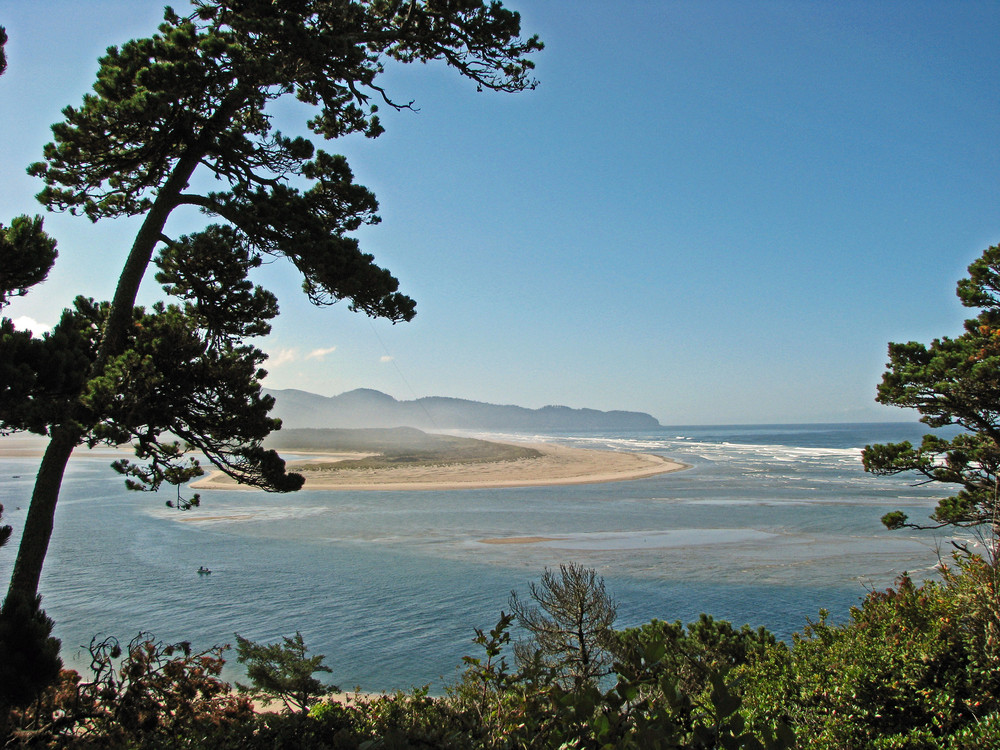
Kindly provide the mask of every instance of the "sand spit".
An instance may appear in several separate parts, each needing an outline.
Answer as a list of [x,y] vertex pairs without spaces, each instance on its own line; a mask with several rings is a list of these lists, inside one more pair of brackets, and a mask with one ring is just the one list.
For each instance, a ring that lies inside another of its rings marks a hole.
[[[374,454],[368,453],[294,451],[297,455],[310,457],[289,462],[289,468],[306,476],[305,490],[446,490],[604,483],[639,479],[688,468],[685,464],[653,454],[574,448],[548,443],[524,444],[540,452],[539,456],[514,460],[432,464],[375,468],[338,469],[329,465],[333,462],[363,458]],[[41,436],[4,436],[0,443],[0,457],[40,457],[47,443]],[[191,484],[194,489],[249,490],[217,471]],[[87,452],[91,455],[120,455],[129,449],[102,448]]]
[[[602,483],[638,479],[688,468],[687,465],[651,454],[572,448],[546,443],[529,444],[542,455],[537,457],[506,461],[430,465],[367,469],[310,469],[310,465],[318,462],[328,464],[331,458],[289,461],[289,468],[306,476],[305,490],[446,490]],[[194,489],[240,489],[238,485],[220,472],[216,472],[192,484]],[[335,460],[347,458],[347,454],[336,454]]]

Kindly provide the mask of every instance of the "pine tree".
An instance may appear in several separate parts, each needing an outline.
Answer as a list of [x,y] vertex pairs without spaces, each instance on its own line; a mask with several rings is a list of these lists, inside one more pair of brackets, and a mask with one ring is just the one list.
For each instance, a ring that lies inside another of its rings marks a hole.
[[[380,135],[379,105],[405,110],[382,86],[380,77],[386,64],[441,61],[483,89],[514,93],[532,87],[530,54],[542,47],[536,38],[520,38],[520,17],[497,2],[414,0],[196,0],[188,17],[167,9],[158,34],[107,49],[92,91],[78,107],[67,107],[42,160],[28,170],[46,183],[38,198],[50,209],[85,215],[93,221],[134,215],[142,219],[110,303],[78,298],[51,334],[35,341],[4,319],[0,342],[0,430],[28,429],[51,438],[38,471],[9,589],[30,597],[36,594],[66,463],[76,446],[132,442],[138,459],[117,464],[133,488],[154,489],[164,482],[179,484],[203,470],[185,455],[193,448],[236,480],[276,492],[300,488],[303,478],[286,472],[283,460],[261,442],[279,423],[266,415],[274,401],[260,392],[264,355],[244,338],[264,334],[277,308],[272,294],[247,282],[247,274],[270,255],[287,259],[303,274],[303,290],[316,305],[348,300],[350,309],[397,322],[413,318],[415,302],[398,291],[398,281],[362,250],[351,232],[378,221],[375,196],[355,182],[345,159],[317,149],[307,137],[289,138],[274,130],[270,115],[274,102],[291,95],[312,108],[308,129],[325,140],[353,134]],[[180,302],[136,308],[138,287],[153,262],[159,267],[158,281]],[[195,209],[218,220],[201,231],[177,238],[168,232],[168,219],[181,209]],[[203,174],[217,178],[218,192],[192,192],[192,179]]]
[[958,491],[939,500],[928,524],[912,523],[901,510],[886,514],[882,520],[887,527],[937,528],[948,526],[984,529],[994,545],[1000,528],[998,488],[1000,481],[1000,247],[993,246],[969,266],[969,277],[958,282],[957,293],[964,306],[980,310],[977,316],[965,321],[963,334],[933,340],[930,345],[915,342],[889,344],[889,366],[879,387],[877,399],[882,403],[917,409],[923,422],[932,428],[957,427],[962,431],[950,439],[937,434],[925,435],[919,447],[907,442],[867,446],[862,454],[865,470],[881,476],[915,472],[923,481],[956,486]]

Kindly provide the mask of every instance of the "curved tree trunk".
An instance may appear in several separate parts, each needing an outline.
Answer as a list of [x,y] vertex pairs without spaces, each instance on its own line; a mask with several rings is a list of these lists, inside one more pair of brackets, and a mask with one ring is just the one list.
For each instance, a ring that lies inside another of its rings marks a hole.
[[[225,129],[249,94],[244,87],[236,85],[208,120],[201,134],[178,159],[170,175],[162,185],[136,236],[121,273],[95,360],[90,370],[90,378],[99,377],[112,359],[124,351],[128,330],[132,324],[135,301],[144,276],[171,212],[184,201],[181,197],[202,158],[211,148],[216,136]],[[71,453],[82,441],[86,428],[59,426],[51,430],[52,439],[47,449],[38,473],[8,592],[19,591],[31,597],[36,595],[42,567],[52,531],[55,511],[62,479]]]
[[[159,192],[136,237],[120,276],[106,326],[90,374],[91,378],[100,376],[110,360],[124,351],[127,333],[132,321],[135,302],[141,282],[172,210],[178,205],[180,196],[199,162],[200,154],[189,154],[181,158]],[[84,431],[75,427],[57,426],[51,429],[51,438],[39,468],[8,590],[8,596],[16,591],[30,597],[36,596],[44,561],[53,528],[55,512],[64,472],[74,448],[81,444]]]
[[32,598],[36,594],[43,563],[53,528],[54,516],[60,488],[66,466],[74,448],[79,444],[79,433],[63,427],[53,428],[51,439],[47,447],[38,471],[30,504],[28,509],[7,596],[15,592],[21,592]]
[[161,239],[166,222],[170,214],[179,203],[179,198],[199,162],[201,154],[188,154],[180,159],[158,194],[137,234],[120,276],[112,302],[108,319],[91,373],[92,377],[101,373],[110,359],[123,352],[126,334],[133,321],[133,310],[141,282],[152,259],[154,249]]

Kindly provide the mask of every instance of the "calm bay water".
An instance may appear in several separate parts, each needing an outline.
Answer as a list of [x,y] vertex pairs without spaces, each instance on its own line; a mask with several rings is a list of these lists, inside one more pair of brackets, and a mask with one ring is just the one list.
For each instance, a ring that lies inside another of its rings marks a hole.
[[[286,496],[246,491],[205,491],[201,508],[184,514],[164,507],[166,496],[127,492],[104,456],[75,455],[65,482],[42,583],[43,605],[56,622],[67,664],[86,666],[85,647],[96,634],[129,639],[142,629],[165,641],[190,640],[199,648],[233,641],[233,632],[261,641],[301,631],[312,651],[325,654],[340,687],[375,691],[429,684],[435,690],[454,679],[463,654],[472,654],[473,627],[491,628],[513,588],[523,593],[545,568],[572,561],[596,568],[619,603],[619,627],[658,619],[690,621],[703,611],[739,624],[763,625],[786,638],[824,607],[841,621],[870,588],[883,588],[903,571],[930,576],[948,537],[925,532],[885,532],[878,519],[898,507],[919,520],[927,517],[942,489],[911,486],[912,479],[870,477],[861,469],[860,448],[868,443],[918,439],[926,429],[916,424],[669,427],[657,432],[511,437],[554,441],[573,446],[659,453],[692,465],[689,470],[636,481],[580,486],[408,492],[301,492]],[[17,537],[38,461],[5,457],[0,460],[0,500]],[[540,544],[483,544],[482,539],[531,535],[556,538]],[[0,572],[6,582],[15,550],[0,549]],[[213,569],[211,576],[197,576],[200,564]]]

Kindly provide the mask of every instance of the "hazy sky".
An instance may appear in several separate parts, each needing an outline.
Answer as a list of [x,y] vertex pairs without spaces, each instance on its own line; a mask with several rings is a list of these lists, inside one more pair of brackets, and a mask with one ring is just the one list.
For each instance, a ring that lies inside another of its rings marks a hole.
[[[911,417],[873,402],[888,342],[954,335],[968,314],[954,297],[954,284],[983,249],[1000,241],[1000,2],[645,2],[508,0],[547,47],[537,58],[538,90],[517,95],[483,93],[442,66],[394,68],[384,81],[395,98],[414,101],[420,113],[385,114],[386,135],[373,141],[358,137],[326,146],[348,156],[358,180],[378,195],[383,222],[361,234],[365,248],[394,273],[419,306],[415,321],[394,326],[350,313],[346,305],[311,309],[287,263],[269,265],[259,280],[278,293],[283,313],[262,346],[271,356],[267,385],[332,395],[358,387],[376,388],[402,399],[438,395],[536,407],[548,404],[647,411],[666,424],[881,420]],[[48,126],[89,89],[103,48],[154,31],[162,2],[0,0],[0,24],[8,27],[8,73],[0,79],[0,221],[41,210],[32,197],[41,184],[23,173],[50,138]],[[51,324],[76,293],[109,299],[135,224],[50,215],[45,224],[59,239],[60,257],[49,281],[5,313]],[[168,227],[175,234],[197,228],[200,217],[187,215]],[[150,273],[144,289],[151,299],[157,288]]]

